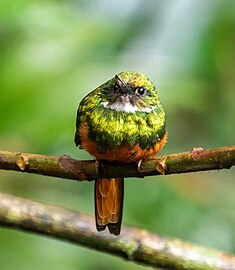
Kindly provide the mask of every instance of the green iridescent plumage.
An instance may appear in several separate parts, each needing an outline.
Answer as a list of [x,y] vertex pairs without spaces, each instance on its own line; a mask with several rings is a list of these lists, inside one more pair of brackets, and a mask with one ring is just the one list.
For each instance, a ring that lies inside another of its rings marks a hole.
[[121,146],[133,146],[137,144],[144,149],[150,149],[165,135],[165,114],[154,86],[150,80],[146,76],[141,73],[135,72],[121,72],[112,79],[97,88],[86,96],[81,102],[78,109],[77,118],[77,131],[75,137],[75,141],[76,145],[80,145],[79,127],[82,122],[86,122],[89,127],[89,138],[96,142],[102,152]]

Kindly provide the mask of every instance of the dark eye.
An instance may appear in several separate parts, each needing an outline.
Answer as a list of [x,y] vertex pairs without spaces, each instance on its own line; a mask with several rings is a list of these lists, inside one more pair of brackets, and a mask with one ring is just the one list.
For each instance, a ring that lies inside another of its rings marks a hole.
[[140,96],[143,96],[144,95],[146,91],[144,87],[137,87],[135,90],[136,94]]

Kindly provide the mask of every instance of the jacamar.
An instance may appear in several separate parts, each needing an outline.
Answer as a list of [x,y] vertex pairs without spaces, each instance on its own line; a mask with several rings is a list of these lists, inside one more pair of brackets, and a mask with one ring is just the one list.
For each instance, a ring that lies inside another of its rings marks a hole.
[[[159,99],[154,85],[144,74],[137,72],[121,72],[113,78],[95,89],[91,92],[81,101],[77,112],[75,142],[77,146],[86,150],[99,161],[104,160],[128,163],[133,162],[139,163],[143,160],[153,156],[160,151],[163,146],[166,142],[165,117],[165,113]],[[95,206],[96,226],[98,231],[104,230],[107,226],[111,234],[118,235],[120,234],[123,206],[124,182],[124,178],[113,178],[109,179],[100,179],[95,181]]]

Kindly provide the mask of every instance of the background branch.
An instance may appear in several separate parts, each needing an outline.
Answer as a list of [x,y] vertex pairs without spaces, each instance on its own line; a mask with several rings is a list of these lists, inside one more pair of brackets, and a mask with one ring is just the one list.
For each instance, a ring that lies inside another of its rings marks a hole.
[[144,230],[123,226],[122,233],[119,237],[115,237],[105,232],[95,232],[94,218],[74,211],[67,210],[61,207],[53,206],[49,206],[13,196],[0,193],[0,225],[3,226],[36,233],[68,241],[95,249],[104,251],[131,261],[155,267],[160,267],[166,269],[208,269],[218,269],[222,270],[235,269],[235,257],[221,252],[204,248],[176,239],[172,239],[152,234]]
[[60,156],[51,156],[23,153],[17,153],[4,151],[0,151],[0,169],[18,171],[38,174],[51,176],[82,181],[108,177],[140,177],[163,174],[170,174],[194,172],[198,171],[228,169],[235,165],[235,146],[234,146],[208,150],[204,150],[200,148],[194,148],[191,152],[187,152],[163,156],[147,161],[143,161],[139,169],[135,163],[125,164],[110,162],[100,162],[99,164],[94,161],[78,161],[66,155]]

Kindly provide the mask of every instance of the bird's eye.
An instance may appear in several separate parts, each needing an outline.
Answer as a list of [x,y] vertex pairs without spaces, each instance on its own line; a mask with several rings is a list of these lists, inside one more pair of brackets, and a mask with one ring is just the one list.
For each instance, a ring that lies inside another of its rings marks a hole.
[[146,91],[144,87],[137,87],[135,90],[136,94],[140,96],[143,96],[144,95]]

